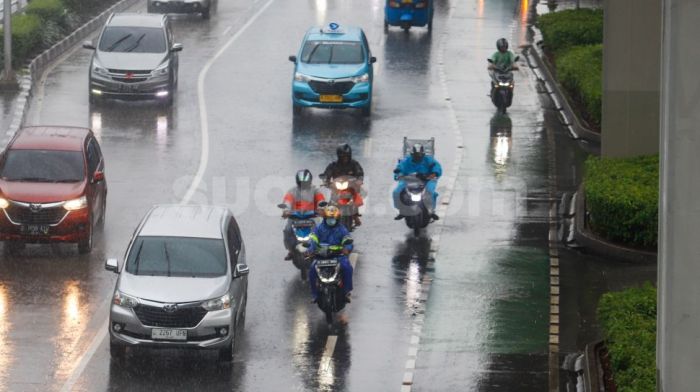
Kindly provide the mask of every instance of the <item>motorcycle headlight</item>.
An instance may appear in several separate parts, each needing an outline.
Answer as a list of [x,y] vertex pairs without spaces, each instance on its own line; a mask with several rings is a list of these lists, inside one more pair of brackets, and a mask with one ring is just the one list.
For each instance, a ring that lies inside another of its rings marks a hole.
[[308,236],[296,236],[297,240],[297,241],[302,242],[306,242],[310,240],[310,235],[306,235]]
[[120,292],[121,291],[115,291],[113,298],[113,303],[120,306],[127,308],[133,308],[139,305],[139,300],[135,297],[130,296]]
[[364,83],[369,82],[369,75],[370,74],[366,73],[365,74],[353,77],[352,81],[355,83]]
[[507,82],[499,82],[498,85],[502,87],[510,87],[511,85],[511,83]]
[[64,202],[63,206],[66,210],[70,211],[77,210],[87,207],[87,200],[86,196],[82,196],[81,198],[71,200]]
[[221,310],[230,308],[231,306],[230,296],[231,295],[227,294],[219,298],[209,300],[202,303],[202,307],[209,311]]
[[345,190],[347,189],[349,184],[348,181],[339,181],[335,182],[336,189],[341,190]]
[[418,193],[411,193],[411,199],[413,202],[417,202],[421,201],[422,198],[422,194]]
[[308,76],[298,72],[295,72],[294,79],[295,81],[302,82],[307,82],[311,79]]
[[4,209],[9,207],[10,204],[8,200],[0,197],[0,209]]

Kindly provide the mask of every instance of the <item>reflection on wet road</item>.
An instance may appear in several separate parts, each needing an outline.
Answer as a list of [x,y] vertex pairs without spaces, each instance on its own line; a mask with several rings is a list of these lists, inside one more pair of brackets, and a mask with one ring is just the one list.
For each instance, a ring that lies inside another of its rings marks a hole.
[[[516,74],[516,101],[508,115],[497,115],[486,94],[489,81],[484,65],[496,39],[505,33],[515,43],[526,37],[521,25],[529,1],[436,0],[434,32],[421,29],[383,31],[383,1],[373,0],[361,7],[349,0],[292,2],[276,1],[242,32],[241,27],[268,2],[221,2],[209,22],[190,16],[174,18],[175,37],[185,48],[180,58],[180,85],[172,110],[137,102],[120,102],[89,109],[83,87],[89,55],[77,50],[48,75],[43,100],[29,115],[33,122],[92,126],[105,154],[110,191],[106,226],[90,256],[81,257],[69,246],[30,246],[17,258],[4,258],[0,266],[0,383],[14,391],[60,389],[68,379],[73,390],[156,391],[182,390],[391,391],[402,386],[416,317],[426,317],[414,375],[415,390],[514,390],[542,390],[546,384],[547,293],[545,163],[540,110],[532,78],[526,71]],[[103,270],[105,257],[122,257],[132,231],[152,203],[178,203],[191,183],[199,163],[201,147],[197,78],[204,64],[235,33],[241,36],[213,63],[202,83],[209,121],[209,152],[206,172],[191,202],[225,204],[235,212],[243,233],[251,269],[246,329],[233,365],[219,365],[215,353],[168,350],[129,350],[125,364],[111,363],[107,341],[99,339],[116,276]],[[333,157],[338,143],[348,142],[364,167],[367,196],[362,226],[354,234],[358,254],[353,301],[330,329],[318,308],[309,302],[308,289],[285,257],[280,234],[284,223],[275,207],[298,169],[309,168],[316,176]],[[286,55],[296,52],[305,29],[332,19],[364,27],[376,62],[373,115],[366,120],[353,111],[308,110],[301,118],[292,119],[289,87],[292,69]],[[414,238],[402,222],[394,222],[391,205],[392,169],[400,156],[402,138],[436,138],[436,153],[446,169],[463,153],[454,199],[447,210],[438,255],[430,235]],[[441,76],[443,72],[465,146],[458,152]],[[428,302],[421,294],[421,281],[429,274],[435,280]],[[444,50],[444,63],[437,64],[438,53]],[[96,340],[95,353],[87,349]]]

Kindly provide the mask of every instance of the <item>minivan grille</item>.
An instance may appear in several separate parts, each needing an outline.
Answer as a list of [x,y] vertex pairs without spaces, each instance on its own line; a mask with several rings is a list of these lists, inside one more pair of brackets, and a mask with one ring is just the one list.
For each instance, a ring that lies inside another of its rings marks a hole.
[[41,208],[37,210],[32,210],[31,208],[13,204],[12,204],[7,208],[5,210],[11,221],[20,224],[27,224],[50,225],[56,224],[60,222],[68,212],[62,206],[47,208]]
[[335,82],[331,83],[322,81],[312,80],[308,82],[310,86],[317,94],[333,94],[342,95],[348,93],[354,86],[354,82],[350,81]]
[[179,328],[191,328],[197,326],[208,312],[200,306],[179,308],[172,312],[167,312],[161,307],[157,307],[140,304],[134,308],[134,311],[143,325],[154,327]]

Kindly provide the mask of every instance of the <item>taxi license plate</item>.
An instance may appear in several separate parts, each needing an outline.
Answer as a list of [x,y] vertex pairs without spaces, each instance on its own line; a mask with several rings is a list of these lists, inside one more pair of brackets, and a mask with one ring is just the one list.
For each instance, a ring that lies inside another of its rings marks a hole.
[[151,338],[154,340],[170,340],[187,341],[187,330],[177,329],[152,329]]
[[21,230],[22,234],[31,235],[45,235],[49,233],[49,226],[47,225],[23,225],[22,227],[21,225]]
[[340,95],[320,95],[319,101],[323,103],[342,103],[344,98]]

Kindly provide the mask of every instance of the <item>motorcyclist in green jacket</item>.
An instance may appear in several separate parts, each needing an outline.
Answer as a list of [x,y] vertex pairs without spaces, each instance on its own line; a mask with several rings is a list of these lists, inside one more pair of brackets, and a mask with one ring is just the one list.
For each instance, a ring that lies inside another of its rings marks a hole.
[[[491,56],[490,60],[488,67],[489,72],[493,72],[499,70],[508,70],[506,69],[518,70],[519,68],[515,62],[515,57],[514,53],[508,50],[509,45],[507,40],[505,38],[501,38],[497,40],[497,51]],[[489,87],[489,91],[491,91],[492,86],[490,82]]]

